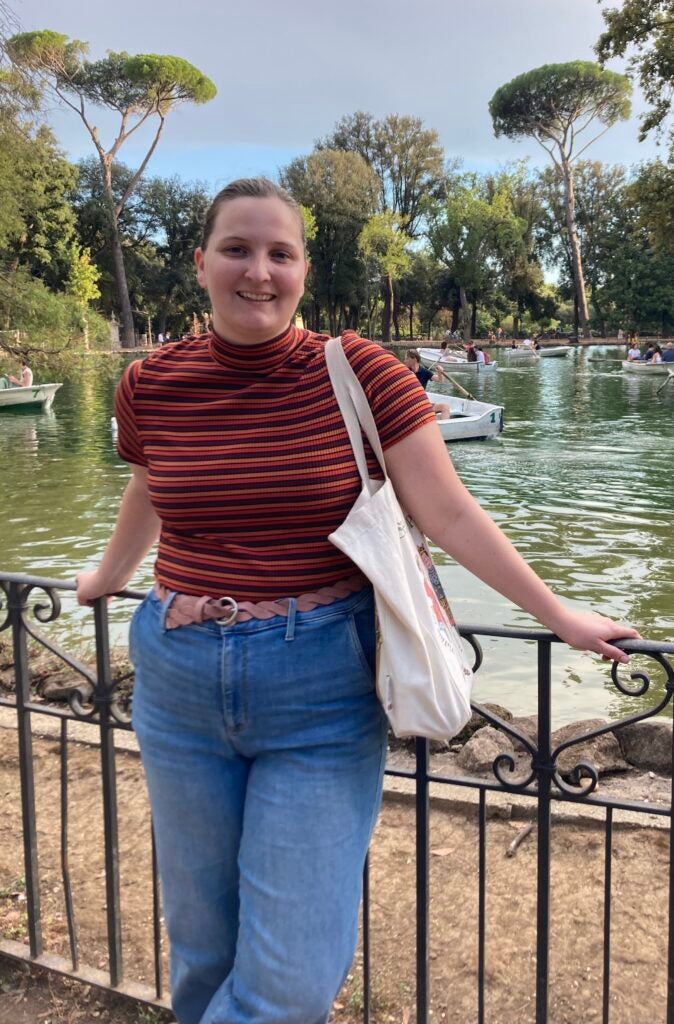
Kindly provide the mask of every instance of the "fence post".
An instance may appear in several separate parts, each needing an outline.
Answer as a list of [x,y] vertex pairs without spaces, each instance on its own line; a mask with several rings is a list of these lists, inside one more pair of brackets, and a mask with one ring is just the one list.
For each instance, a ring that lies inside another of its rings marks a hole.
[[550,872],[551,786],[551,645],[549,641],[538,639],[538,761],[536,766],[538,783],[537,818],[538,834],[537,859],[537,948],[536,971],[536,1024],[547,1024],[548,1016],[549,950],[550,924]]
[[99,713],[104,825],[104,842],[106,873],[106,902],[110,980],[113,987],[120,985],[123,979],[121,925],[118,828],[115,754],[113,721],[110,709],[113,688],[111,676],[108,627],[107,598],[100,598],[95,602],[94,613],[96,641],[97,685],[95,699]]
[[30,702],[30,680],[28,666],[27,636],[22,617],[25,610],[28,590],[25,585],[10,581],[8,589],[8,609],[12,632],[17,704],[17,723],[19,754],[25,875],[29,942],[31,957],[39,957],[43,951],[38,861],[35,785],[32,740],[31,714],[27,706]]

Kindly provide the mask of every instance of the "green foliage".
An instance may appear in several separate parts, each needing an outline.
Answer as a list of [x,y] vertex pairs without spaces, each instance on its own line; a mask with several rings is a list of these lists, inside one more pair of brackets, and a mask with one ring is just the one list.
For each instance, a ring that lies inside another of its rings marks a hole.
[[152,54],[130,55],[125,52],[111,52],[99,61],[87,61],[88,44],[51,30],[40,30],[14,35],[7,43],[8,53],[14,62],[41,76],[49,76],[59,90],[79,96],[97,105],[103,105],[119,111],[135,111],[141,108],[159,109],[163,112],[183,101],[206,103],[216,95],[216,87],[201,71],[184,59],[169,55]]
[[187,100],[199,104],[206,103],[215,97],[217,90],[213,82],[193,65],[182,58],[168,55],[144,54],[126,58],[124,65],[124,73],[129,82],[143,86],[151,93],[156,93],[158,102],[164,105],[174,105],[179,102]]
[[72,242],[68,250],[69,272],[66,287],[67,294],[74,296],[82,306],[87,306],[94,300],[100,297],[100,290],[98,284],[101,274],[95,265],[91,261],[90,250],[86,248],[82,249],[78,242]]
[[571,159],[576,138],[595,119],[606,127],[629,116],[631,86],[626,76],[605,70],[593,62],[574,61],[569,63],[545,65],[520,75],[498,89],[488,104],[496,136],[504,135],[510,138],[533,137],[546,148],[551,144],[561,147]]
[[87,44],[77,40],[70,40],[66,35],[45,29],[16,34],[7,41],[7,52],[14,63],[24,66],[31,71],[41,73],[49,71],[65,76],[76,72],[88,49]]
[[[48,290],[42,282],[31,277],[23,270],[0,277],[0,323],[3,331],[0,335],[0,348],[22,358],[31,359],[36,354],[52,355],[84,348],[82,309],[80,301],[72,296],[58,295]],[[94,347],[110,348],[110,335],[108,325],[105,320],[93,311],[88,312],[89,338]],[[17,342],[12,332],[17,330],[22,332]]]
[[[315,303],[327,311],[330,332],[334,333],[346,323],[355,327],[354,319],[363,297],[363,269],[357,255],[357,239],[364,225],[376,208],[377,177],[360,156],[350,152],[321,150],[295,160],[283,170],[280,179],[296,200],[311,213],[315,223],[313,237],[308,239],[308,251],[311,263],[308,291]],[[317,316],[308,314],[316,329],[320,326]]]
[[366,263],[380,276],[389,278],[393,281],[397,280],[410,269],[411,262],[408,250],[409,238],[401,229],[399,218],[390,213],[375,214],[364,226],[358,238],[358,249]]
[[379,184],[379,213],[390,212],[398,216],[401,225],[410,237],[415,237],[420,227],[425,201],[442,197],[444,185],[444,155],[436,130],[424,128],[421,118],[392,114],[381,120],[375,120],[371,114],[360,111],[340,119],[331,135],[317,145],[318,150],[342,150],[359,154],[377,176]]
[[640,137],[641,141],[653,130],[662,132],[671,110],[672,89],[674,85],[674,0],[624,0],[620,8],[610,8],[602,12],[607,27],[594,48],[602,65],[611,58],[624,57],[629,51],[628,72],[638,79],[642,91],[651,108],[641,118],[641,130]]

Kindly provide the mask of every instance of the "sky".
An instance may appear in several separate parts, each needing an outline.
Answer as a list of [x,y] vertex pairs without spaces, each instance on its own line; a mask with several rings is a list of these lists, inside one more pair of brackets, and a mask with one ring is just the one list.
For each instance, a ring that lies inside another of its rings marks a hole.
[[[10,0],[20,31],[49,28],[89,43],[92,59],[103,57],[108,49],[133,53],[167,53],[185,58],[202,70],[217,86],[217,97],[205,106],[185,105],[169,114],[160,144],[147,173],[204,182],[214,190],[236,177],[263,174],[273,177],[294,157],[310,153],[316,140],[327,136],[340,118],[361,109],[379,118],[391,113],[414,115],[438,133],[448,159],[460,158],[467,169],[490,172],[510,161],[528,157],[533,165],[544,166],[549,159],[534,141],[516,142],[494,137],[487,104],[497,88],[515,76],[542,64],[594,59],[593,46],[604,26],[597,0],[297,0],[103,0]],[[587,152],[587,156],[607,162],[633,164],[659,155],[655,140],[638,143],[638,116],[645,104],[635,91],[632,118],[614,127]],[[75,114],[54,108],[49,117],[61,145],[72,160],[92,154],[92,142]],[[148,136],[124,145],[119,158],[136,167],[144,154]],[[112,138],[112,124],[102,112],[95,118],[105,140]],[[619,62],[611,62],[612,70],[623,70]]]

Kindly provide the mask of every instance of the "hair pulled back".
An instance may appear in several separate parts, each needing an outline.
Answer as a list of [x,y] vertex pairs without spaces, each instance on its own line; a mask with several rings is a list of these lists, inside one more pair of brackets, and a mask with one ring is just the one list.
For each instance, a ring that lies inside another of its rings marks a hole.
[[287,190],[264,177],[243,178],[232,181],[221,190],[214,198],[207,212],[204,224],[201,247],[205,249],[214,228],[215,222],[220,209],[225,203],[241,198],[277,198],[287,205],[295,214],[299,225],[303,248],[306,244],[305,227],[304,219],[299,205]]

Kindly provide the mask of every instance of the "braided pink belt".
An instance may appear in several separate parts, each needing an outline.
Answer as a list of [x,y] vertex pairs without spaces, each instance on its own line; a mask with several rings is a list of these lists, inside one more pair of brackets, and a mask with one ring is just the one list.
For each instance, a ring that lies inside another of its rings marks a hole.
[[[165,625],[167,629],[212,620],[225,626],[254,619],[265,620],[278,616],[288,617],[290,597],[263,601],[255,603],[246,601],[238,602],[227,596],[216,598],[205,596],[200,597],[177,593],[171,602],[166,616]],[[300,595],[295,600],[296,611],[311,611],[320,606],[325,606],[359,591],[369,584],[364,574],[358,573],[346,579],[314,591]],[[154,592],[161,601],[165,601],[172,592],[158,581],[154,587]]]

